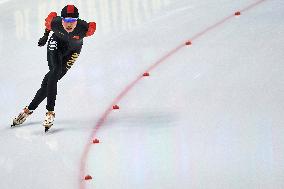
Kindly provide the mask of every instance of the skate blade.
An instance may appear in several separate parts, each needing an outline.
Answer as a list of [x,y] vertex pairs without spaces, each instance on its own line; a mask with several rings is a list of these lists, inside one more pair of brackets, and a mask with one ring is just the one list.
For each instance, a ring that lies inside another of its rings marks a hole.
[[14,121],[11,125],[11,127],[15,127],[19,125],[21,125],[16,123]]
[[24,116],[20,116],[20,117],[14,119],[12,124],[11,127],[14,127],[20,125],[24,123],[26,119]]
[[45,133],[49,131],[49,127],[45,127]]
[[47,133],[53,124],[51,125],[44,125],[45,129],[45,133],[46,131]]
[[11,125],[11,127],[17,126],[16,125],[14,121],[13,122]]

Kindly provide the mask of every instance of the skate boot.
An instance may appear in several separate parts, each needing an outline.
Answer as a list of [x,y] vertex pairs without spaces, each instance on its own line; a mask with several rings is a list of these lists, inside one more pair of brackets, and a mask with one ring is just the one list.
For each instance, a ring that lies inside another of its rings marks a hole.
[[44,119],[43,125],[45,128],[45,132],[47,132],[53,124],[54,119],[55,117],[55,113],[52,111],[48,111],[46,114],[45,121]]
[[21,113],[19,113],[19,115],[13,119],[13,124],[10,126],[13,127],[17,125],[21,125],[20,124],[24,123],[24,122],[28,116],[32,114],[34,112],[32,111],[31,111],[27,108],[29,107],[25,107]]

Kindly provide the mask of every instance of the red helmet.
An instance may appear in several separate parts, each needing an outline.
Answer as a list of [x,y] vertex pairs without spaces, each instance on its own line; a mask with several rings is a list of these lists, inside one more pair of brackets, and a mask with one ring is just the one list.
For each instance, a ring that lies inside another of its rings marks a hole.
[[79,17],[79,13],[77,8],[73,5],[67,5],[62,9],[61,13],[61,17],[64,18],[69,17],[73,18],[77,18]]

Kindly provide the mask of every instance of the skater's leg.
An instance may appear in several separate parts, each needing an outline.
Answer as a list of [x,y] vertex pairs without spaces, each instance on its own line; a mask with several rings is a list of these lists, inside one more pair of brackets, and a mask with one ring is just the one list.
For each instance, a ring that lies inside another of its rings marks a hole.
[[[41,87],[37,92],[34,98],[28,107],[29,110],[35,110],[39,105],[47,96],[47,86],[49,74],[49,71],[45,76],[42,82]],[[64,70],[61,75],[60,74],[59,80],[66,74],[67,70]]]
[[[37,92],[34,98],[28,107],[29,110],[35,110],[39,105],[47,96],[47,88],[48,80],[50,72],[48,72],[45,76],[42,82],[41,87]],[[67,72],[67,69],[63,69],[63,70],[60,75],[59,77],[59,81]],[[49,68],[53,69],[53,65],[52,67]]]
[[41,87],[37,92],[34,98],[28,107],[29,110],[35,110],[42,101],[46,98],[47,94],[47,83],[49,75],[49,71],[45,76],[42,82]]
[[[62,56],[57,47],[55,48],[48,48],[47,57],[50,67],[51,68],[48,76],[47,89],[47,102],[46,109],[49,111],[54,111],[55,101],[56,101],[57,89],[57,84],[58,80],[62,77]],[[51,44],[55,44],[53,43],[51,42]]]
[[61,58],[61,54],[56,51],[48,51],[48,58],[49,64],[51,64],[52,69],[50,70],[48,78],[47,93],[47,105],[46,107],[48,111],[54,111],[55,101],[56,101],[57,89],[57,84],[60,79],[64,76],[74,63],[79,56],[79,54],[81,50],[81,48],[80,48],[69,53],[68,55]]

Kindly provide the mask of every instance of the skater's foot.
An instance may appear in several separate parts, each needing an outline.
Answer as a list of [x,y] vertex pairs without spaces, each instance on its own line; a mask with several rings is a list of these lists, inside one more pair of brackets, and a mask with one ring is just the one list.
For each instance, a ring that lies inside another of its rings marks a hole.
[[43,125],[45,128],[45,132],[47,132],[53,124],[54,119],[55,117],[55,113],[52,111],[48,111],[46,114],[45,121],[44,119]]
[[18,116],[13,119],[13,125],[12,123],[11,127],[22,124],[23,123],[24,123],[28,116],[32,114],[34,112],[30,110],[29,111],[28,107],[26,107],[21,111],[23,112],[20,112]]

